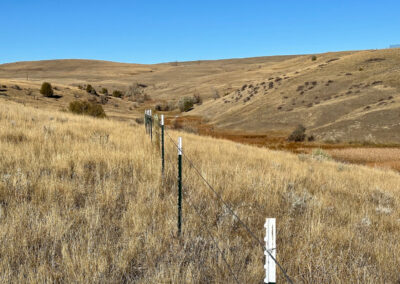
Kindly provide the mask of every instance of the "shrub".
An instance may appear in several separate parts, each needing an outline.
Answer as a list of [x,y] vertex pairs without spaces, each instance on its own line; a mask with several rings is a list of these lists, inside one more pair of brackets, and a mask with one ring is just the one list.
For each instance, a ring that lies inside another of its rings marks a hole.
[[177,108],[177,104],[173,101],[169,101],[167,104],[167,107],[169,111],[172,111],[176,109]]
[[130,86],[129,86],[126,96],[129,97],[129,100],[135,102],[143,103],[144,101],[148,101],[151,99],[149,95],[148,95],[144,92],[144,88],[147,87],[146,85],[137,83],[134,83]]
[[317,59],[317,58],[314,54],[311,58],[312,61],[316,61]]
[[48,97],[52,97],[54,93],[53,94],[53,89],[50,83],[46,82],[43,82],[41,86],[40,92],[43,96]]
[[78,114],[87,115],[99,118],[103,118],[107,117],[102,106],[97,104],[86,101],[74,101],[69,104],[69,111],[73,113]]
[[193,104],[193,99],[190,97],[184,97],[182,98],[181,98],[178,104],[181,112],[184,112],[188,111],[193,108],[194,102]]
[[108,95],[108,89],[106,88],[102,88],[101,93],[105,95]]
[[114,90],[112,94],[113,98],[114,97],[120,98],[123,97],[123,93],[122,92],[118,90]]
[[141,117],[139,118],[135,118],[136,123],[139,124],[143,124],[144,123],[144,119]]
[[97,93],[95,89],[89,84],[88,84],[86,88],[87,93],[97,95]]
[[131,86],[130,85],[126,94],[128,97],[132,97],[137,98],[142,95],[143,91],[139,85],[138,83],[133,83]]
[[193,102],[194,104],[201,105],[202,103],[202,99],[199,94],[198,92],[195,92],[193,96]]
[[158,111],[168,111],[169,109],[169,107],[167,103],[157,103],[155,106],[155,110]]
[[330,160],[332,159],[331,156],[321,149],[319,148],[312,150],[312,158],[320,161],[323,160]]
[[298,125],[296,129],[289,135],[288,140],[289,141],[300,142],[304,141],[306,136],[305,133],[306,129],[302,124]]

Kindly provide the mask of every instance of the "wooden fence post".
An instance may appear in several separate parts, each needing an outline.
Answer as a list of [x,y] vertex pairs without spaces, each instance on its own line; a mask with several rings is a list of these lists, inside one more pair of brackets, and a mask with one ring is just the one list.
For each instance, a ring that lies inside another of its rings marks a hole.
[[276,219],[274,218],[267,218],[264,226],[266,229],[266,235],[264,241],[265,239],[266,245],[266,250],[264,253],[266,257],[266,262],[264,266],[264,267],[266,271],[266,278],[264,279],[264,283],[276,283],[276,265],[275,260],[271,258],[270,253],[276,260]]

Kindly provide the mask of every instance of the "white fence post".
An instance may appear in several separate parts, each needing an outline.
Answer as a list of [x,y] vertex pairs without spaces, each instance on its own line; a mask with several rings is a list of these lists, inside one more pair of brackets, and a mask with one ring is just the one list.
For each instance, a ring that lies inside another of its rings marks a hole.
[[264,267],[266,271],[266,278],[264,279],[264,283],[276,283],[276,263],[271,257],[270,254],[274,257],[276,260],[276,219],[274,218],[267,218],[264,226],[266,229],[266,236],[264,240],[265,240],[266,244],[266,248],[270,253],[271,254],[266,251],[264,253],[266,257],[266,261]]

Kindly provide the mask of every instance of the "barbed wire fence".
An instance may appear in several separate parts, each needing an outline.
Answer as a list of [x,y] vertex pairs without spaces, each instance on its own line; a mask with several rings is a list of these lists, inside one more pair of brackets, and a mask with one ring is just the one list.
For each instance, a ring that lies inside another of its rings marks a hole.
[[202,222],[204,228],[220,254],[222,259],[235,283],[240,283],[237,274],[235,274],[230,264],[229,264],[223,251],[218,245],[218,243],[207,226],[205,218],[194,204],[192,200],[186,195],[182,199],[182,156],[195,172],[218,201],[224,205],[227,210],[238,222],[245,230],[248,235],[263,249],[266,256],[266,265],[264,266],[267,270],[265,282],[270,283],[275,283],[275,264],[279,268],[287,282],[292,284],[293,282],[282,265],[276,260],[275,233],[275,218],[268,218],[265,224],[266,232],[266,237],[267,247],[263,242],[238,215],[204,176],[199,169],[182,149],[182,140],[180,136],[176,143],[166,129],[164,121],[164,114],[159,118],[157,116],[154,123],[151,110],[145,110],[145,120],[144,118],[146,132],[153,141],[153,125],[157,128],[155,131],[157,138],[157,147],[160,146],[161,150],[162,176],[164,180],[165,174],[165,137],[167,137],[172,144],[177,149],[178,155],[178,236],[181,232],[182,218],[182,200],[186,202],[193,210]]

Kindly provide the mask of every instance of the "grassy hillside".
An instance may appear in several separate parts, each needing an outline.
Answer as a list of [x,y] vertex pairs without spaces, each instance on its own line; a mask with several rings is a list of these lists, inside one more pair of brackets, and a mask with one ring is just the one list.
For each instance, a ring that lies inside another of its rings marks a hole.
[[[184,114],[203,119],[214,131],[237,132],[241,134],[261,134],[285,139],[298,123],[304,124],[308,130],[318,141],[333,142],[363,142],[383,144],[400,143],[399,99],[400,85],[400,49],[388,49],[317,54],[314,61],[311,55],[262,57],[211,61],[177,62],[150,65],[128,64],[101,61],[79,60],[63,60],[13,63],[0,65],[0,83],[8,85],[25,85],[24,89],[18,92],[9,88],[3,90],[0,94],[10,99],[35,105],[48,105],[48,100],[38,96],[35,101],[25,95],[28,89],[37,90],[43,80],[60,86],[58,93],[62,96],[55,104],[58,108],[67,105],[69,101],[75,99],[78,85],[91,84],[99,90],[102,88],[127,90],[128,86],[135,82],[145,85],[144,90],[151,98],[147,106],[154,107],[156,103],[169,101],[176,102],[182,97],[198,94],[203,98],[203,104]],[[133,104],[130,100],[112,99],[106,106],[113,117],[124,119],[142,115],[143,105]],[[212,99],[217,91],[220,98]]]
[[[167,164],[165,182],[161,180],[159,151],[144,134],[143,126],[133,123],[96,119],[59,112],[40,110],[3,100],[0,104],[0,276],[1,282],[117,282],[158,283],[162,282],[183,283],[232,283],[232,279],[216,247],[207,234],[205,228],[209,228],[240,281],[244,283],[260,283],[264,277],[264,256],[262,250],[219,202],[185,161],[183,177],[184,192],[182,237],[176,236],[176,148],[167,140]],[[261,240],[265,234],[263,226],[266,217],[277,217],[277,257],[295,282],[320,283],[360,282],[365,283],[395,283],[399,281],[400,253],[400,214],[398,208],[400,200],[400,177],[397,173],[338,163],[326,160],[323,155],[297,155],[237,144],[232,142],[170,131],[173,140],[182,135],[184,150],[209,181]],[[207,227],[188,204],[189,199],[206,219]],[[279,283],[285,282],[279,272]]]

